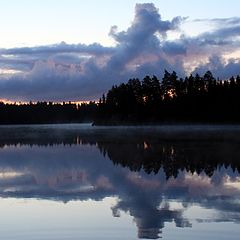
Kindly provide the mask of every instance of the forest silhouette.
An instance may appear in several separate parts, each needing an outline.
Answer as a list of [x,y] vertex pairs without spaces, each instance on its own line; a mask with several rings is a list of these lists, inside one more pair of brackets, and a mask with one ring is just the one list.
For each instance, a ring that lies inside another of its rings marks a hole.
[[137,78],[130,79],[127,83],[123,83],[118,86],[113,86],[110,91],[100,99],[98,117],[96,124],[104,124],[135,123],[139,124],[146,123],[225,123],[240,123],[240,76],[232,77],[227,80],[216,79],[209,70],[202,77],[198,74],[189,76],[184,79],[178,77],[175,71],[171,73],[166,70],[161,82],[156,76],[151,77],[147,76],[141,81]]
[[240,76],[232,77],[226,80],[216,79],[209,70],[202,77],[198,74],[189,76],[184,79],[178,77],[175,71],[171,73],[166,70],[161,80],[154,76],[147,76],[140,80],[136,78],[129,79],[127,83],[123,83],[114,86],[97,102],[83,103],[85,104],[65,103],[42,102],[23,104],[12,104],[0,103],[0,124],[33,124],[56,123],[71,123],[92,122],[96,125],[116,125],[127,124],[131,125],[144,124],[205,123],[210,123],[214,124],[223,123],[229,123],[234,124],[240,122]]
[[93,102],[79,104],[71,103],[72,102],[65,103],[41,102],[33,103],[31,102],[27,104],[6,104],[2,102],[0,104],[0,124],[40,124],[63,123],[73,123],[88,122],[92,122],[95,117],[97,110],[97,103]]

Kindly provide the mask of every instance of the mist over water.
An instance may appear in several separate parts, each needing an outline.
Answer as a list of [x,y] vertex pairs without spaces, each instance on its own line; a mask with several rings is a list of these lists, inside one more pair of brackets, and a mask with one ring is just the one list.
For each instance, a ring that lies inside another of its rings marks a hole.
[[194,126],[124,127],[93,127],[89,125],[82,125],[74,125],[12,126],[0,126],[0,209],[2,217],[0,221],[0,234],[5,239],[155,239],[161,237],[165,239],[200,239],[204,237],[211,239],[238,239],[240,218],[240,147],[240,126]]

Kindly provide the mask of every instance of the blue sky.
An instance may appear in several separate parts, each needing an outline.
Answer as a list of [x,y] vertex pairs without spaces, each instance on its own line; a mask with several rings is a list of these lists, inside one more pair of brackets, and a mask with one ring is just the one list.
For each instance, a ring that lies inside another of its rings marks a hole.
[[100,1],[94,0],[83,1],[77,0],[43,0],[39,1],[27,0],[8,0],[0,2],[0,98],[14,101],[45,100],[61,101],[66,100],[87,100],[96,99],[114,84],[126,81],[131,77],[143,77],[147,74],[155,74],[161,78],[164,69],[176,70],[180,76],[197,72],[202,73],[210,68],[217,77],[225,78],[238,74],[240,55],[240,0],[161,0],[148,2],[131,0],[121,1],[104,0]]
[[[70,43],[87,43],[98,42],[104,45],[112,44],[112,40],[108,35],[109,30],[112,25],[117,25],[121,29],[126,29],[132,21],[134,12],[134,7],[136,3],[145,3],[146,1],[125,0],[121,1],[105,0],[100,1],[94,0],[82,1],[84,0],[20,0],[4,0],[0,2],[0,20],[1,24],[0,33],[1,37],[0,42],[0,47],[32,46],[36,45],[57,43],[63,41]],[[223,18],[239,16],[240,0],[203,0],[199,1],[193,0],[156,0],[151,2],[159,9],[160,13],[164,19],[169,19],[178,16],[182,16],[189,17],[190,20],[208,18]],[[189,32],[196,31],[196,29],[188,28]]]

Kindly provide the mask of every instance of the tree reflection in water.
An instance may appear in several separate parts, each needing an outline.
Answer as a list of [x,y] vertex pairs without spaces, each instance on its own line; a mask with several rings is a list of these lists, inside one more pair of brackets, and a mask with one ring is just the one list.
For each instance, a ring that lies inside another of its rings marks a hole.
[[[203,208],[212,209],[218,213],[210,221],[221,222],[229,221],[236,223],[240,223],[240,185],[239,181],[240,157],[239,141],[235,129],[222,131],[215,129],[203,133],[201,128],[190,130],[180,128],[171,132],[160,128],[136,129],[118,128],[114,129],[102,128],[93,131],[92,128],[83,130],[46,127],[29,127],[25,126],[12,130],[4,128],[0,130],[1,134],[0,141],[1,146],[0,155],[0,195],[4,197],[51,199],[56,201],[83,200],[90,199],[100,201],[109,196],[116,196],[119,202],[111,209],[114,217],[120,216],[121,211],[127,212],[133,217],[138,229],[138,238],[158,239],[166,223],[174,222],[177,227],[192,227],[192,222],[184,214],[189,207],[197,204]],[[171,202],[178,202],[181,207],[175,208]],[[206,219],[198,219],[198,221],[206,221]]]

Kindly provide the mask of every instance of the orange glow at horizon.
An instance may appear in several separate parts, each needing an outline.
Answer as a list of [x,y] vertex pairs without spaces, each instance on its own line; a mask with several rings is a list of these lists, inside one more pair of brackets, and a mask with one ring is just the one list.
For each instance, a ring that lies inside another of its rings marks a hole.
[[55,104],[62,104],[60,105],[67,104],[77,104],[75,105],[89,104],[91,102],[95,102],[93,101],[88,101],[90,100],[86,101],[13,101],[6,99],[0,99],[0,102],[5,104],[9,104],[22,105],[31,103],[32,104],[37,104],[38,102],[42,103],[43,102]]

